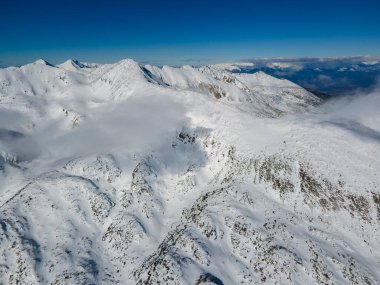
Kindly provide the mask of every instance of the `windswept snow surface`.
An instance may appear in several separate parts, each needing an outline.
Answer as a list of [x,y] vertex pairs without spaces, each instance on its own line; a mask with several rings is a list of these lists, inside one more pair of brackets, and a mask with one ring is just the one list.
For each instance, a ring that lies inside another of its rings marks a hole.
[[178,68],[141,65],[130,59],[113,64],[97,65],[70,60],[56,67],[42,60],[21,67],[0,69],[0,284],[321,284],[380,284],[380,177],[380,113],[379,93],[322,103],[320,99],[292,82],[272,77],[262,72],[252,74],[232,73],[229,65]]

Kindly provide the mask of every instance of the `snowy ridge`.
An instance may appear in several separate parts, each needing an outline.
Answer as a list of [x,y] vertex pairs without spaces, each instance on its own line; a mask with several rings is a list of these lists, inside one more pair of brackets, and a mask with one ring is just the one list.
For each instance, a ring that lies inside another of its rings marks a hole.
[[89,63],[80,62],[76,60],[70,59],[61,64],[57,65],[57,67],[64,69],[68,71],[77,72],[89,72],[95,68],[99,67],[100,66],[99,64]]
[[[17,68],[0,68],[0,284],[316,284],[378,284],[380,280],[379,226],[380,222],[380,137],[376,122],[380,119],[376,113],[377,93],[333,107],[342,114],[328,112],[319,98],[290,81],[278,79],[261,72],[253,74],[233,73],[228,68],[208,66],[196,68],[187,65],[182,68],[143,66],[128,58],[115,64],[87,65],[71,60],[57,67],[44,64],[32,64]],[[342,111],[365,106],[363,102],[374,107],[360,117],[347,117]]]
[[241,68],[246,68],[253,67],[256,65],[253,63],[246,62],[248,63],[241,62],[237,62],[239,63],[226,63],[216,64],[210,65],[211,68],[216,69],[232,71],[241,71]]

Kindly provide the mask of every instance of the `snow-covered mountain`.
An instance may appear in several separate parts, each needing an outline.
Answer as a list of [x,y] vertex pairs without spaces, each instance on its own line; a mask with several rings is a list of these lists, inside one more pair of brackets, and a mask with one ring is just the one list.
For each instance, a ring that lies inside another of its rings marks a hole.
[[356,57],[318,58],[275,58],[253,59],[247,59],[246,62],[214,65],[216,67],[220,66],[235,72],[253,73],[261,71],[273,76],[285,78],[294,82],[309,90],[312,90],[326,96],[351,95],[372,89],[378,85],[380,73],[380,58],[377,56],[354,56]]
[[[72,60],[56,66],[41,60],[24,66],[0,69],[0,284],[315,284],[379,284],[380,280],[380,190],[380,136],[377,93],[350,101],[326,105],[316,96],[290,81],[276,78],[262,72],[250,74],[240,73],[228,66],[214,65],[197,68],[186,66],[179,68],[142,65],[129,59],[113,64],[87,64]],[[351,116],[358,107],[370,106],[367,111]]]

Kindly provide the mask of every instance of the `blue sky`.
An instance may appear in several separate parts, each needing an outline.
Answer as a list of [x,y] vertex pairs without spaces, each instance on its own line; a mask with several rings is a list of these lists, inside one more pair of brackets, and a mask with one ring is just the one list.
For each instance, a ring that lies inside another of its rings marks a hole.
[[245,58],[274,57],[323,56],[380,55],[380,0],[344,1],[328,0],[309,1],[305,0],[281,1],[267,0],[263,1],[243,0],[217,1],[213,0],[175,1],[131,1],[67,0],[63,1],[49,0],[22,1],[18,0],[0,0],[0,66],[25,64],[41,57],[55,64],[70,58],[93,62],[114,62],[122,58],[130,57],[142,62],[179,65],[184,64],[196,64],[237,60]]

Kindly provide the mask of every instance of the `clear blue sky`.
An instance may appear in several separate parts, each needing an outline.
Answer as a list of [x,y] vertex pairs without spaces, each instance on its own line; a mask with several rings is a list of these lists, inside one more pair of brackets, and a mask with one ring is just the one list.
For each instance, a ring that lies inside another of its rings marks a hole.
[[158,64],[191,64],[238,60],[244,58],[273,57],[372,55],[380,55],[380,0],[309,0],[285,0],[281,1],[267,0],[258,1],[234,0],[225,1],[205,0],[132,1],[66,0],[57,1],[53,0],[0,0],[0,66],[17,65],[43,58],[56,64],[70,58],[93,62],[114,62],[122,58],[130,57],[142,62],[150,62]]

